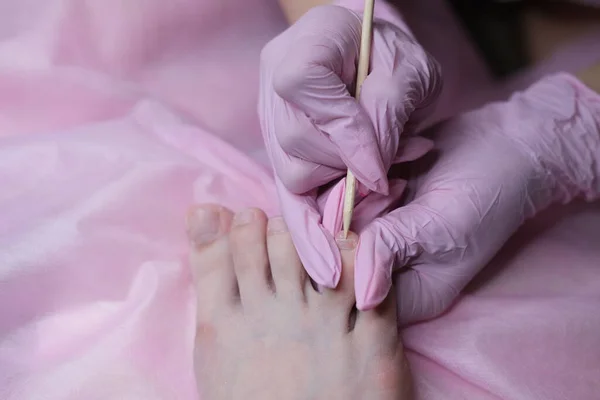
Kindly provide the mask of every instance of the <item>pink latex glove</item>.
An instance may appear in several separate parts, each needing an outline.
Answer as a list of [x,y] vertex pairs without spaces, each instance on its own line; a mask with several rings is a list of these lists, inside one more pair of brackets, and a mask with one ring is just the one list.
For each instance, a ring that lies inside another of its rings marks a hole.
[[[427,108],[434,103],[442,86],[438,64],[422,49],[398,14],[384,1],[376,1],[371,70],[362,88],[360,105],[352,96],[360,43],[363,0],[339,1],[336,5],[313,8],[291,27],[269,43],[261,54],[261,79],[259,111],[264,138],[274,167],[281,208],[304,266],[318,284],[330,287],[337,285],[341,268],[341,259],[333,236],[323,227],[317,199],[319,187],[345,174],[347,167],[351,169],[361,184],[363,193],[369,190],[385,195],[390,189],[386,175],[404,143],[399,138],[407,123],[413,126],[419,123],[419,116],[427,114]],[[414,147],[425,153],[431,146],[421,144]]]
[[448,308],[468,282],[483,268],[524,221],[554,202],[567,203],[578,195],[592,201],[600,196],[600,97],[570,75],[560,74],[545,78],[522,93],[514,95],[508,102],[496,103],[458,117],[436,128],[434,138],[440,156],[429,169],[414,170],[414,199],[408,204],[374,221],[361,232],[356,262],[356,287],[358,308],[368,309],[380,303],[390,290],[393,271],[401,268],[396,280],[399,316],[403,323],[434,317]]

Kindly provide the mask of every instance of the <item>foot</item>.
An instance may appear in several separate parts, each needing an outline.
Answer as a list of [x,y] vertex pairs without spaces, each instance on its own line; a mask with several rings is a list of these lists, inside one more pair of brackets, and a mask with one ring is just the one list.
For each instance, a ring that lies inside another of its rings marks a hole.
[[353,260],[356,235],[340,245],[344,267],[338,289],[316,291],[305,273],[282,218],[268,220],[263,211],[251,209],[234,216],[222,207],[209,205],[192,209],[188,219],[188,228],[193,247],[190,259],[198,295],[195,367],[201,400],[239,399],[244,400],[334,399],[347,400],[357,399],[384,400],[409,399],[410,377],[397,332],[394,300],[389,300],[378,309],[365,312],[356,311],[354,307]]

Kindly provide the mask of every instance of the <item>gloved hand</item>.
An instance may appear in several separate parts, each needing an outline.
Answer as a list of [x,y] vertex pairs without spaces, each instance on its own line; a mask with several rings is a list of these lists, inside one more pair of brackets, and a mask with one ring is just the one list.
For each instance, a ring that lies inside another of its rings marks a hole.
[[357,301],[359,309],[368,309],[380,303],[390,290],[393,269],[401,269],[396,279],[399,313],[402,324],[436,316],[448,308],[468,282],[482,269],[523,222],[554,202],[566,203],[578,195],[592,201],[600,197],[600,97],[569,75],[561,74],[545,78],[522,93],[514,95],[508,102],[491,104],[479,110],[467,113],[435,128],[434,140],[440,156],[429,170],[416,172],[414,176],[414,199],[408,204],[374,221],[361,232],[355,268]]
[[[341,259],[333,236],[323,227],[317,201],[319,187],[343,175],[349,167],[360,182],[359,189],[363,195],[370,190],[383,195],[390,193],[386,175],[395,158],[410,141],[401,141],[400,136],[408,124],[414,127],[428,111],[440,92],[441,82],[438,64],[422,49],[398,14],[384,1],[376,1],[370,74],[364,83],[359,104],[352,96],[360,44],[363,0],[341,0],[336,5],[313,8],[291,27],[269,43],[262,52],[259,111],[264,138],[275,172],[282,211],[300,256],[308,272],[317,283],[329,287],[336,287],[341,269]],[[430,147],[422,143],[413,147],[424,153]]]

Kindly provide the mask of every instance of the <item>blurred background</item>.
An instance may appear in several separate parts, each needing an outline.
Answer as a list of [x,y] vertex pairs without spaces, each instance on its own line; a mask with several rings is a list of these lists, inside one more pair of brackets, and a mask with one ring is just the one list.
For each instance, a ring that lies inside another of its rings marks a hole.
[[558,0],[554,1],[550,0],[448,0],[492,71],[499,79],[550,55],[556,46],[566,42],[580,34],[600,20],[600,10]]

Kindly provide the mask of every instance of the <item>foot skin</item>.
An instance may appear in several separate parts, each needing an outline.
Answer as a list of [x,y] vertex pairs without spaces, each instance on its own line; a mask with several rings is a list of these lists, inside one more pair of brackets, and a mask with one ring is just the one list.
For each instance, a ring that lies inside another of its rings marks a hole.
[[316,291],[305,273],[282,218],[268,220],[263,211],[251,209],[234,216],[225,208],[209,205],[193,209],[188,217],[188,232],[193,244],[190,259],[198,295],[195,367],[201,400],[270,400],[312,399],[347,400],[358,399],[383,400],[410,399],[410,376],[396,329],[395,302],[389,300],[378,309],[357,313],[354,308],[353,259],[356,236],[341,244],[344,268],[338,289]]

